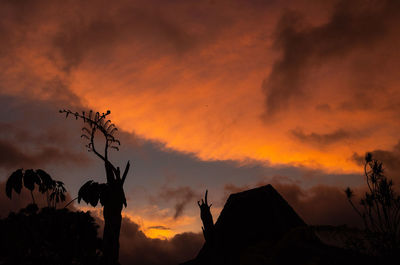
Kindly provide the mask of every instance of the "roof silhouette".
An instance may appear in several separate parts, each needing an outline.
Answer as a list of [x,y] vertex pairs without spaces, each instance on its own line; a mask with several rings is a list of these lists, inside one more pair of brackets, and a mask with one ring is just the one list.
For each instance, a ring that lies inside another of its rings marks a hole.
[[275,244],[278,241],[290,230],[296,227],[302,226],[306,226],[306,224],[280,194],[270,185],[263,186],[230,195],[218,219],[215,224],[215,248],[211,249],[206,242],[196,258],[192,261],[184,264],[208,264],[224,262],[227,264],[232,263],[239,259],[241,251],[251,245],[257,244],[257,242],[268,240],[271,245]]
[[194,259],[181,265],[206,265],[267,264],[296,264],[300,265],[311,264],[371,264],[372,260],[350,251],[323,244],[315,234],[280,194],[270,184],[230,195],[215,225],[215,240],[211,246],[207,241]]
[[238,243],[247,245],[252,242],[267,238],[273,241],[280,240],[287,231],[299,226],[305,226],[306,224],[280,194],[270,184],[257,188],[248,190],[230,195],[215,225],[217,236],[221,238],[223,244],[238,247]]

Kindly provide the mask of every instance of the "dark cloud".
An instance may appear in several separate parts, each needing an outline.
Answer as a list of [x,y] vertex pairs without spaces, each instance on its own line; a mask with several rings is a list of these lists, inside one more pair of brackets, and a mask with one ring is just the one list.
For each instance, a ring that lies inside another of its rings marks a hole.
[[[0,5],[3,15],[0,21],[0,37],[4,46],[14,51],[28,42],[33,42],[37,36],[41,36],[41,50],[57,68],[68,73],[88,58],[94,62],[98,62],[120,60],[118,50],[122,47],[132,47],[124,52],[131,51],[129,55],[141,61],[144,53],[148,58],[170,55],[179,57],[196,48],[215,43],[224,32],[230,32],[234,26],[249,16],[255,16],[257,10],[273,7],[273,1],[183,1],[179,0],[169,1],[151,0],[146,2],[118,0],[111,5],[92,0],[83,2],[69,1],[58,3],[50,1],[2,1]],[[4,55],[11,59],[10,50]],[[42,26],[47,24],[48,28]]]
[[[204,243],[204,239],[202,233],[197,233],[187,232],[175,235],[175,236],[169,239],[155,239],[149,238],[141,231],[141,227],[136,223],[123,216],[121,225],[120,242],[120,258],[119,260],[121,264],[161,265],[175,265],[191,259],[197,255]],[[102,218],[96,215],[96,213],[92,213],[100,227],[99,230],[101,236],[104,226],[104,222]]]
[[354,136],[354,134],[347,131],[343,129],[339,129],[330,133],[322,134],[317,133],[313,132],[308,134],[304,133],[303,130],[300,129],[290,130],[291,135],[297,139],[298,140],[305,143],[310,144],[316,145],[321,147],[336,143],[350,138]]
[[83,149],[76,149],[79,145],[74,146],[72,145],[77,137],[73,137],[74,134],[79,134],[80,129],[76,126],[68,126],[65,122],[62,116],[57,113],[57,107],[53,105],[63,101],[56,101],[55,103],[47,101],[20,99],[22,98],[0,96],[0,101],[3,110],[0,114],[0,126],[2,129],[0,132],[0,167],[7,169],[11,169],[33,167],[40,167],[52,164],[72,164],[81,166],[90,163],[87,154]]
[[152,239],[146,237],[144,233],[140,230],[138,225],[128,219],[124,218],[121,226],[120,249],[120,262],[123,264],[162,265],[177,264],[186,261],[195,257],[202,246],[204,242],[203,237],[200,233],[185,233],[179,234],[168,240]]
[[22,164],[35,164],[32,157],[28,156],[23,152],[18,149],[7,141],[0,141],[0,166],[3,167],[10,169],[11,168],[18,167]]
[[[196,37],[189,33],[178,20],[182,14],[177,16],[173,15],[169,12],[169,4],[163,4],[166,5],[164,9],[158,9],[143,3],[139,3],[119,1],[112,7],[95,2],[87,3],[68,3],[63,7],[67,10],[74,10],[76,11],[69,17],[62,16],[62,20],[58,22],[59,31],[54,34],[52,43],[50,45],[54,47],[55,51],[59,53],[63,59],[64,69],[68,72],[72,67],[76,67],[85,59],[95,54],[99,60],[115,57],[115,48],[124,43],[130,43],[132,47],[132,53],[136,52],[135,47],[143,48],[146,46],[156,53],[160,52],[165,52],[171,54],[180,54],[191,48],[195,43]],[[156,1],[153,1],[155,5],[160,4]],[[144,46],[143,43],[148,43]]]
[[201,195],[190,187],[188,186],[184,186],[175,188],[171,188],[164,186],[159,193],[158,198],[151,198],[154,200],[164,200],[168,202],[170,201],[174,202],[174,209],[175,207],[174,218],[176,219],[180,217],[183,213],[185,208],[189,203],[193,203],[193,202],[196,198],[200,198]]
[[332,110],[330,105],[328,104],[320,104],[316,106],[316,110],[326,112],[330,112]]
[[150,229],[165,230],[172,230],[170,228],[163,226],[151,226],[146,229]]
[[84,57],[89,55],[94,51],[96,51],[102,48],[102,52],[106,53],[110,52],[110,48],[115,41],[117,33],[117,29],[110,18],[96,18],[96,20],[83,23],[81,23],[84,14],[82,13],[82,17],[69,21],[63,26],[64,30],[58,32],[54,37],[53,43],[55,48],[59,50],[64,60],[64,64],[65,70],[69,71],[71,67],[74,67],[80,64]]
[[54,105],[62,104],[66,107],[67,106],[73,108],[78,107],[82,107],[83,105],[80,98],[70,89],[68,85],[68,81],[63,80],[58,77],[53,78],[48,80],[43,83],[43,84],[40,88],[39,93],[47,99],[50,99]]
[[[302,15],[295,11],[287,11],[282,16],[276,29],[275,44],[282,52],[281,58],[276,61],[270,74],[263,84],[263,90],[266,96],[266,115],[273,115],[292,103],[305,103],[307,92],[304,85],[311,69],[336,60],[342,61],[350,54],[355,51],[381,49],[383,53],[388,47],[381,48],[377,46],[383,40],[387,41],[393,33],[391,29],[398,27],[398,19],[400,10],[398,1],[393,0],[379,1],[348,1],[342,0],[337,3],[328,21],[320,25],[307,25]],[[371,80],[373,76],[362,74],[363,79]]]
[[[4,57],[8,56],[14,52],[14,48],[17,48],[22,42],[26,40],[24,35],[30,30],[25,26],[32,18],[32,14],[36,14],[41,1],[2,1],[0,4],[1,8],[0,9],[1,18],[0,21],[0,59],[4,59]],[[14,30],[17,28],[19,30]]]
[[339,225],[346,224],[352,226],[360,226],[362,222],[360,218],[351,207],[344,193],[344,188],[330,186],[318,185],[308,189],[302,189],[298,186],[293,184],[284,184],[282,185],[276,184],[275,187],[280,192],[307,223],[314,225]]
[[69,150],[64,150],[49,146],[38,146],[39,151],[34,151],[28,152],[25,150],[19,149],[19,147],[10,143],[7,141],[0,140],[0,167],[7,169],[9,169],[43,166],[50,164],[67,164],[71,163],[77,165],[83,165],[88,163],[88,159],[86,155],[87,154],[70,152]]

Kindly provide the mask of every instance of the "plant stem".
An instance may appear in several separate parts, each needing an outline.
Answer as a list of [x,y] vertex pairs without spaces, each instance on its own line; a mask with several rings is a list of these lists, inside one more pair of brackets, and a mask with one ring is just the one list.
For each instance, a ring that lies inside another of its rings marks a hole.
[[66,208],[68,206],[74,201],[78,199],[78,197],[77,197],[73,199],[64,206],[63,208]]
[[32,190],[30,191],[33,203],[34,204],[36,204],[35,201],[33,194],[33,191]]

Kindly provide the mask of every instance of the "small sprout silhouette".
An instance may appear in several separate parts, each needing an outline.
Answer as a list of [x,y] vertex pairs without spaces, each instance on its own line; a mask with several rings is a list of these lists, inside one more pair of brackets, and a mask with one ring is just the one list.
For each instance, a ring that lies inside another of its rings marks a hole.
[[350,199],[354,196],[354,193],[348,186],[345,191],[346,196],[349,200]]

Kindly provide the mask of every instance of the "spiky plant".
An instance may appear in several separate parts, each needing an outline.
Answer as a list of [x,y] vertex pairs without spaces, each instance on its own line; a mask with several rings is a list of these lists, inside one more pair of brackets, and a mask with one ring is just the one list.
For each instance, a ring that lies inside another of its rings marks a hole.
[[352,200],[354,196],[354,192],[348,187],[345,192],[349,202],[357,214],[362,218],[367,234],[368,247],[370,252],[377,255],[386,256],[391,255],[399,250],[400,246],[400,197],[393,188],[393,181],[385,176],[382,162],[372,158],[371,153],[367,153],[365,157],[364,172],[368,189],[364,196],[360,201],[360,208],[356,207]]

